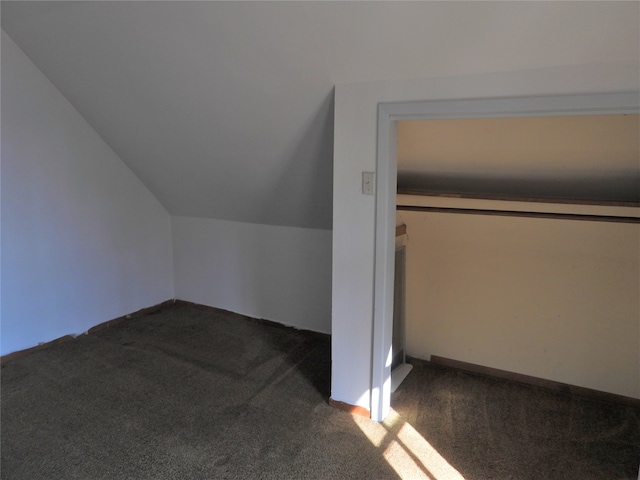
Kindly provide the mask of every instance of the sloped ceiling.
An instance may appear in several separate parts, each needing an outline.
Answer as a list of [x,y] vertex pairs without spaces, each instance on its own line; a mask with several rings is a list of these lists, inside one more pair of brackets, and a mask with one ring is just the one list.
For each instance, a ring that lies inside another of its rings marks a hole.
[[398,190],[405,193],[414,192],[444,193],[471,196],[532,198],[536,199],[636,203],[640,202],[640,116],[636,114],[604,114],[575,116],[535,116],[520,118],[478,118],[423,120],[410,120],[398,122]]
[[639,59],[639,4],[635,2],[129,2],[2,2],[2,27],[166,207],[170,214],[312,228],[332,228],[333,86],[337,83],[463,75]]

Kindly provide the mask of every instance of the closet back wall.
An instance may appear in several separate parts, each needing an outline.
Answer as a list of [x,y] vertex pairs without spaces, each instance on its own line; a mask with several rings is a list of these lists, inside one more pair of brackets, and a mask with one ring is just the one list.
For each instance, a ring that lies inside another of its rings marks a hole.
[[425,359],[435,355],[640,399],[640,341],[639,266],[640,224],[616,223],[561,219],[474,215],[434,212],[398,211],[398,220],[407,225],[409,240],[407,248],[407,354]]

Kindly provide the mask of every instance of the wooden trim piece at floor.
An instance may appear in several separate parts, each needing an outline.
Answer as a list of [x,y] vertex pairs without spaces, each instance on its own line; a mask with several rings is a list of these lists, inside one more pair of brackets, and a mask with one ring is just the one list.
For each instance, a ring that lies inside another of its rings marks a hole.
[[70,341],[75,339],[77,337],[73,335],[67,335],[58,338],[48,342],[41,343],[33,347],[22,350],[17,351],[4,355],[0,357],[0,363],[5,363],[12,360],[29,355],[30,354],[50,347]]
[[345,411],[349,413],[361,416],[368,418],[371,418],[371,414],[370,411],[363,407],[349,404],[344,402],[339,401],[329,398],[329,405],[334,408]]
[[[176,300],[172,299],[156,305],[139,310],[130,314],[107,321],[90,328],[86,333],[92,333],[96,331],[122,323],[123,321],[139,317],[159,310],[173,304]],[[48,342],[44,342],[32,347],[7,354],[0,357],[0,363],[4,363],[30,354],[74,339],[79,335],[66,335]]]
[[431,355],[431,363],[442,366],[484,375],[508,380],[516,382],[540,387],[569,394],[576,395],[598,400],[640,408],[640,399],[635,398],[568,384],[546,379],[484,366],[438,356]]
[[256,318],[215,307],[205,305],[183,300],[176,299],[175,304],[186,306],[213,313],[220,314],[225,316],[258,324],[273,327],[289,329],[295,330],[324,340],[330,340],[331,336],[330,334],[308,330],[286,325],[281,323],[269,320]]
[[87,333],[93,333],[102,329],[114,326],[125,321],[143,316],[160,310],[175,303],[175,299],[172,299],[150,307],[144,308],[130,314],[107,321],[90,328]]

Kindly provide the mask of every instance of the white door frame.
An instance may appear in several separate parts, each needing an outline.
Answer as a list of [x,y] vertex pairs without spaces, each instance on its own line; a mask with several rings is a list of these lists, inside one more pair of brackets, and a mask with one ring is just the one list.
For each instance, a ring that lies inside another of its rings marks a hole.
[[396,124],[397,120],[422,119],[513,117],[582,115],[626,113],[640,113],[640,99],[637,92],[558,96],[446,100],[414,102],[382,103],[378,105],[376,176],[375,250],[374,269],[374,309],[372,350],[371,415],[374,420],[383,421],[390,411],[391,389],[391,350],[392,336],[396,198],[397,181]]

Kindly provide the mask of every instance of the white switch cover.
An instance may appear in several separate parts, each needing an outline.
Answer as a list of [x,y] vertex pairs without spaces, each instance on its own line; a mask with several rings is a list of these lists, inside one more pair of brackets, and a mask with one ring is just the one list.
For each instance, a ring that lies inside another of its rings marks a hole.
[[366,195],[375,195],[375,172],[362,172],[362,193]]

